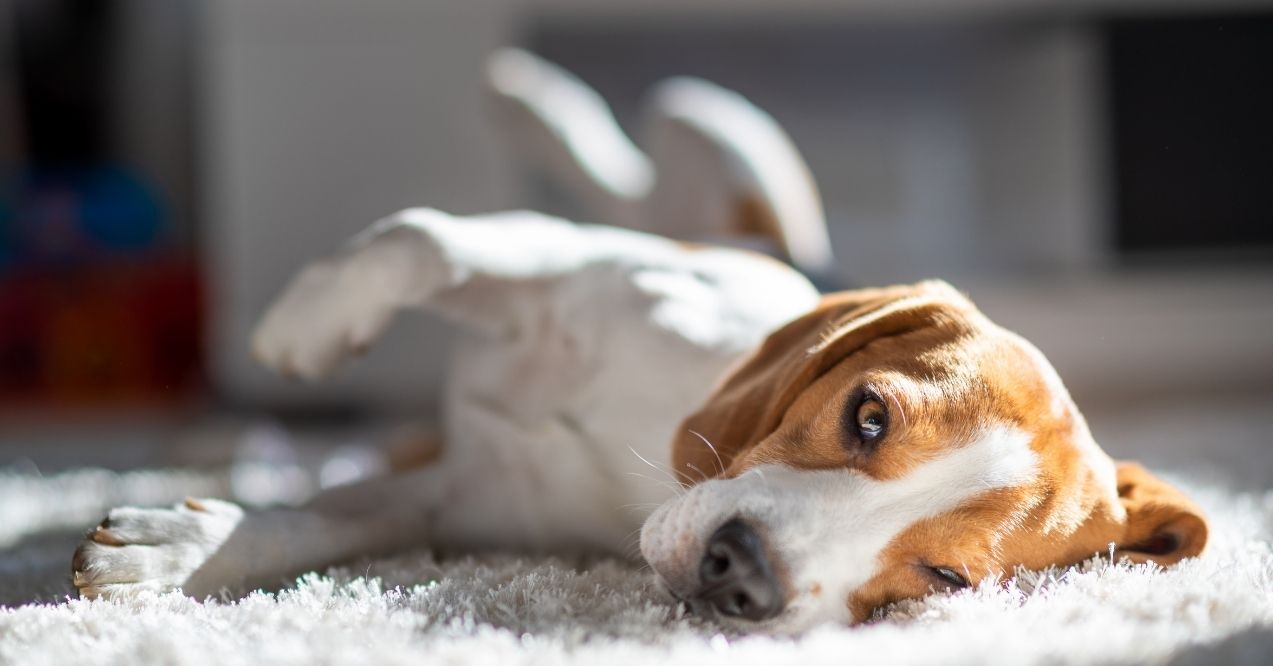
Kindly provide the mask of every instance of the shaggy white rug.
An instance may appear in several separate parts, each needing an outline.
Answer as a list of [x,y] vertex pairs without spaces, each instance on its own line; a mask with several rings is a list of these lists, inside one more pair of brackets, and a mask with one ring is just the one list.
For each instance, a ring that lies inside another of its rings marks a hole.
[[172,593],[119,603],[67,600],[69,559],[78,532],[96,523],[109,506],[122,503],[164,504],[188,495],[232,495],[230,473],[77,471],[44,478],[33,470],[0,471],[0,636],[0,664],[454,663],[543,664],[680,664],[871,663],[1061,663],[1226,662],[1269,663],[1273,647],[1273,493],[1241,494],[1186,483],[1214,521],[1208,554],[1165,571],[1112,563],[1101,557],[1069,570],[1032,572],[950,596],[935,596],[891,608],[872,624],[857,628],[825,627],[795,639],[728,635],[664,602],[638,565],[616,561],[487,555],[438,560],[426,552],[353,565],[306,576],[278,594],[256,593],[243,599],[200,603]]

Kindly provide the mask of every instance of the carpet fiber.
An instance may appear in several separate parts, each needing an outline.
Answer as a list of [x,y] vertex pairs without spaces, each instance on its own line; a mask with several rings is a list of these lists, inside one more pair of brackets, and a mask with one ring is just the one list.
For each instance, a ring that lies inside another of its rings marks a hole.
[[1014,578],[953,595],[934,596],[887,609],[876,622],[857,628],[825,627],[795,639],[728,635],[664,602],[638,565],[606,559],[520,557],[496,554],[438,559],[427,552],[356,564],[306,576],[277,594],[255,593],[243,599],[199,603],[172,593],[121,603],[69,600],[68,564],[78,533],[96,523],[111,504],[166,504],[188,495],[233,496],[230,473],[167,471],[116,473],[90,469],[46,477],[31,469],[0,472],[0,664],[97,664],[382,663],[615,664],[638,663],[680,664],[871,663],[1266,663],[1273,646],[1273,493],[1238,494],[1181,481],[1210,515],[1213,532],[1208,553],[1169,570],[1113,564],[1100,556],[1072,569],[1021,573]]

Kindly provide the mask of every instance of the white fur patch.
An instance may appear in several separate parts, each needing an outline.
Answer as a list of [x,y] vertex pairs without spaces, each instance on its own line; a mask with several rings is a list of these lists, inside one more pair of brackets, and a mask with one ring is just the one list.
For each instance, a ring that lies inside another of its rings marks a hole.
[[[773,622],[786,631],[828,621],[849,621],[847,601],[852,592],[877,574],[879,554],[897,535],[923,519],[940,515],[987,491],[1024,484],[1036,477],[1038,461],[1026,432],[999,425],[941,457],[924,463],[900,479],[880,481],[853,470],[801,470],[780,465],[762,465],[734,479],[709,481],[659,508],[646,523],[641,538],[642,554],[673,589],[683,596],[692,594],[698,584],[698,568],[708,537],[725,521],[737,515],[751,522],[765,535],[771,556],[781,560],[775,564],[787,572],[795,594],[787,610]],[[806,591],[817,585],[823,592],[815,597]]]

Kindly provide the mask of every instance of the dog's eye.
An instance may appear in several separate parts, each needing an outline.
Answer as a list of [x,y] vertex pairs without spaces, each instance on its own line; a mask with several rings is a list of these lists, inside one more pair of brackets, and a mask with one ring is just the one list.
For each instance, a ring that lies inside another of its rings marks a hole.
[[871,396],[865,396],[857,408],[855,419],[858,433],[863,441],[872,441],[884,434],[888,424],[888,414],[882,403],[877,399]]
[[852,393],[841,416],[841,424],[845,445],[851,452],[868,453],[873,452],[881,439],[887,435],[890,421],[889,414],[884,402],[877,393],[869,388],[863,387]]
[[952,589],[958,589],[968,587],[969,584],[965,577],[953,569],[948,567],[930,567],[928,569],[935,577]]

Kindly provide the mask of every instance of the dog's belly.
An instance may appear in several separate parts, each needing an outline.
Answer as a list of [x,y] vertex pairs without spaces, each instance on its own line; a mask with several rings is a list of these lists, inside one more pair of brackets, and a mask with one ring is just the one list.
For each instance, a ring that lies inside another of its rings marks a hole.
[[681,419],[705,398],[715,379],[736,354],[700,352],[692,363],[668,347],[679,343],[665,338],[661,349],[642,344],[626,347],[630,356],[610,358],[599,364],[585,356],[553,353],[576,345],[555,335],[543,342],[535,358],[526,358],[515,348],[464,341],[456,351],[457,374],[449,387],[446,405],[447,454],[445,460],[460,482],[456,505],[465,508],[450,515],[461,521],[480,521],[471,530],[485,543],[467,543],[465,525],[453,525],[446,531],[463,544],[535,548],[583,546],[621,552],[651,510],[673,494],[678,486],[670,468],[669,441]]
[[790,295],[781,308],[757,309],[755,291],[745,294],[704,286],[701,275],[673,269],[630,270],[620,266],[598,266],[573,275],[569,281],[545,285],[546,297],[520,314],[514,333],[505,339],[468,337],[457,341],[444,409],[448,442],[445,460],[457,488],[455,510],[444,511],[442,533],[461,546],[538,547],[586,546],[633,554],[636,533],[647,514],[679,489],[669,464],[671,435],[682,419],[702,402],[726,367],[776,326],[808,306],[802,290]]

